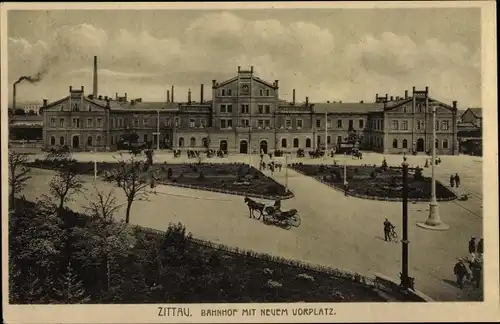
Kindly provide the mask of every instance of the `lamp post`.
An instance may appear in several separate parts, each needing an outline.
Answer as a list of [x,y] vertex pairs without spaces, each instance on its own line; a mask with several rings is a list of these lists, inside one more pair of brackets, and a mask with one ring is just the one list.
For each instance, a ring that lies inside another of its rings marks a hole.
[[157,128],[156,133],[153,134],[156,134],[157,149],[159,152],[160,135],[159,126],[160,128],[160,116],[159,118],[160,114],[158,109],[157,112]]
[[328,135],[328,125],[327,110],[325,110],[325,137],[324,142],[325,140],[325,157],[328,158],[327,154],[328,148],[328,143],[327,139]]
[[285,193],[289,192],[288,191],[288,154],[285,154]]
[[432,106],[432,113],[433,117],[432,122],[433,125],[432,130],[432,167],[431,196],[431,200],[429,206],[429,214],[427,220],[424,222],[418,222],[417,225],[422,228],[433,230],[439,230],[441,231],[446,230],[450,227],[443,223],[440,218],[439,211],[439,206],[437,202],[436,193],[435,165],[436,153],[436,106]]
[[94,146],[94,182],[96,182],[97,178],[97,163],[96,150],[96,146]]
[[402,269],[400,279],[400,286],[404,289],[414,289],[413,284],[413,278],[410,278],[408,274],[408,246],[409,242],[408,237],[408,164],[405,156],[402,164],[403,170],[403,181],[402,204],[402,232],[403,230],[402,236],[403,236],[401,241],[402,245]]

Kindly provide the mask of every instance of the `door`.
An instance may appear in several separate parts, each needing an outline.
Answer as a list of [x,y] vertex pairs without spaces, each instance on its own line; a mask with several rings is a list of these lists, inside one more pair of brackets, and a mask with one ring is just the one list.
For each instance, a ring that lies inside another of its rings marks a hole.
[[220,150],[224,152],[227,152],[227,141],[225,140],[221,140],[220,143]]
[[73,136],[72,141],[72,147],[75,148],[79,148],[79,136]]
[[248,142],[245,140],[241,140],[240,143],[240,153],[247,154],[248,152]]
[[263,140],[260,143],[260,153],[267,154],[268,154],[268,145],[267,141]]
[[421,138],[420,137],[417,141],[417,145],[416,145],[417,147],[416,148],[417,152],[424,152],[424,140]]

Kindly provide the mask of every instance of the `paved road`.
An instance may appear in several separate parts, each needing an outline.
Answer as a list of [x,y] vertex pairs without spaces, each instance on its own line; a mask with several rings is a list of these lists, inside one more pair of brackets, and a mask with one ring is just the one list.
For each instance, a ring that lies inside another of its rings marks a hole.
[[[158,195],[150,195],[150,202],[138,202],[133,204],[131,222],[141,225],[165,230],[169,222],[181,222],[197,237],[239,247],[305,261],[348,269],[369,275],[376,271],[397,278],[400,271],[401,245],[387,243],[383,241],[382,223],[385,216],[401,230],[401,204],[397,203],[366,200],[346,196],[313,179],[288,170],[288,185],[295,194],[295,198],[283,202],[283,209],[297,208],[303,220],[301,226],[288,231],[271,226],[265,226],[259,221],[248,218],[248,212],[241,197],[165,186],[157,187]],[[481,208],[471,204],[472,212],[453,202],[440,203],[441,219],[452,227],[447,232],[437,232],[420,229],[414,223],[426,219],[428,204],[410,204],[410,275],[415,277],[417,289],[440,301],[463,300],[474,300],[480,298],[478,293],[470,290],[461,291],[445,280],[453,280],[452,268],[456,257],[467,255],[467,244],[469,236],[482,236],[482,219],[475,214],[481,214]],[[474,174],[481,168],[481,163],[471,162],[469,169],[461,167],[461,163],[479,158],[445,157],[437,172],[443,178],[451,172],[460,172],[465,189],[475,190],[479,193],[477,182],[482,177]],[[53,173],[45,170],[37,170],[27,189],[27,197],[35,198],[47,189],[47,183]],[[382,155],[368,153],[362,161],[348,159],[348,164],[381,164]],[[235,156],[223,160],[219,159],[214,162],[242,161],[256,164],[259,157]],[[78,196],[72,207],[78,209],[88,200],[83,196]],[[397,164],[402,158],[398,156],[387,156],[388,164]],[[421,163],[426,157],[409,157],[409,164]],[[273,175],[277,181],[284,182],[285,171]],[[171,160],[170,155],[157,155],[157,161]],[[92,160],[92,154],[77,156],[79,160]],[[303,159],[303,163],[328,163],[315,160]],[[119,201],[124,202],[123,194],[116,188]],[[102,154],[99,160],[111,160],[110,155]],[[98,183],[99,187],[112,188],[108,183]],[[469,177],[471,185],[466,184]]]

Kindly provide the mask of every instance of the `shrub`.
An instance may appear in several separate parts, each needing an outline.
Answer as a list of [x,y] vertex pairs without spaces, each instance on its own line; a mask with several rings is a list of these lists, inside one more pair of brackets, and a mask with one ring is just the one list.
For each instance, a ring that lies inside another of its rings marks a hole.
[[171,168],[168,168],[167,171],[167,178],[169,179],[173,176],[173,172]]
[[370,177],[373,179],[375,179],[377,175],[375,171],[373,171],[370,173]]
[[203,171],[200,171],[198,176],[197,179],[203,181],[205,178]]

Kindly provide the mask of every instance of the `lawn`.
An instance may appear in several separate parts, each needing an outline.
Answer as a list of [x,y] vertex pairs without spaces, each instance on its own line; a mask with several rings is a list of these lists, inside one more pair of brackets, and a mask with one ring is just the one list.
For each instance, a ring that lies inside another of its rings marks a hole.
[[215,247],[209,242],[193,239],[181,224],[171,224],[165,232],[152,230],[79,214],[67,209],[55,213],[43,205],[17,199],[15,211],[10,214],[9,241],[10,262],[9,291],[10,302],[14,304],[47,304],[98,303],[103,304],[144,303],[204,303],[303,302],[380,302],[385,301],[371,286],[363,282],[363,277],[332,269],[329,273],[301,266],[280,258],[221,246]]
[[[362,197],[378,199],[391,199],[398,200],[402,199],[402,167],[390,167],[384,168],[376,166],[360,165],[346,167],[346,172],[349,194]],[[344,170],[343,166],[333,165],[315,165],[296,163],[291,165],[292,169],[321,181],[340,190],[344,190]],[[431,178],[423,177],[417,168],[411,168],[409,171],[409,200],[429,201],[431,197],[431,187],[432,183]],[[438,200],[452,200],[457,198],[455,194],[436,180],[436,195]]]
[[[149,170],[144,172],[148,174],[148,177],[152,170],[156,175],[159,184],[188,187],[196,189],[215,191],[234,194],[245,195],[261,198],[269,199],[282,198],[289,198],[294,195],[282,185],[253,167],[246,164],[240,163],[221,164],[215,163],[188,163],[168,164],[164,163],[162,164],[153,164]],[[93,162],[75,162],[75,169],[78,174],[94,175],[94,166]],[[28,164],[31,167],[55,170],[59,169],[58,162],[47,160],[37,160]],[[117,167],[119,163],[100,162],[97,166],[99,176],[103,176]]]

